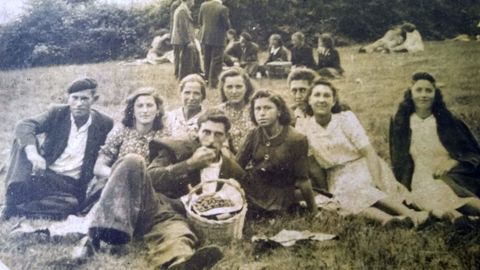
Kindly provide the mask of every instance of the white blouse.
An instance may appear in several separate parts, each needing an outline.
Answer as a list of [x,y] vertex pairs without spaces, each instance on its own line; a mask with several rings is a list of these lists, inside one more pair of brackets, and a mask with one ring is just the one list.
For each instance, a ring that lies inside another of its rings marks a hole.
[[316,122],[314,117],[310,117],[297,123],[296,129],[307,136],[311,152],[319,163],[324,168],[330,168],[339,165],[361,158],[359,150],[369,145],[370,142],[365,130],[358,119],[352,111],[346,111],[333,114],[331,120],[325,128],[320,125]]

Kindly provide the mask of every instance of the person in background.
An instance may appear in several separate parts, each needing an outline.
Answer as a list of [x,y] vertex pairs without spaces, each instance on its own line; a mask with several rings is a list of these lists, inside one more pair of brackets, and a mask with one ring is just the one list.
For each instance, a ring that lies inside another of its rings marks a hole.
[[318,47],[316,51],[318,55],[318,62],[316,70],[319,75],[323,77],[333,78],[337,78],[341,76],[344,71],[340,63],[340,57],[338,52],[335,48],[334,41],[333,37],[329,34],[321,34],[318,38]]
[[226,31],[231,28],[228,8],[222,4],[222,0],[210,0],[201,4],[198,20],[200,28],[200,41],[202,45],[202,49],[204,61],[204,66],[205,76],[208,81],[208,86],[213,89],[217,87],[218,81],[218,77],[222,70]]
[[[229,29],[226,34],[227,43],[225,48],[225,52],[229,51],[238,41],[238,38],[237,33],[235,29]],[[225,53],[224,54],[224,64],[229,67],[230,67],[234,66],[234,62],[239,60],[232,57]]]
[[408,23],[404,23],[402,26],[403,31],[406,33],[406,37],[404,42],[401,44],[393,48],[392,49],[393,52],[405,52],[412,53],[419,52],[424,50],[424,46],[421,35],[414,24]]
[[311,154],[322,168],[326,171],[326,178],[329,191],[339,203],[341,214],[363,215],[377,221],[383,225],[422,225],[429,217],[428,212],[417,212],[402,204],[409,199],[409,193],[403,186],[398,184],[392,172],[384,161],[379,158],[371,144],[365,130],[353,112],[349,111],[342,111],[339,105],[338,90],[329,82],[322,79],[316,79],[308,93],[307,98],[308,102],[307,113],[312,116],[301,123],[297,123],[296,129],[307,136]]
[[269,38],[269,49],[268,47],[269,56],[262,66],[259,66],[259,71],[261,72],[262,76],[266,76],[267,74],[267,69],[266,65],[269,63],[276,62],[287,62],[288,60],[288,53],[287,49],[283,46],[282,37],[278,34],[272,34]]
[[306,201],[308,209],[313,213],[317,213],[317,207],[313,197],[313,193],[310,181],[308,177],[308,162],[307,158],[308,144],[306,137],[297,132],[290,126],[291,116],[288,107],[281,97],[268,91],[260,90],[255,93],[250,102],[250,114],[251,120],[257,127],[250,131],[236,156],[239,165],[247,171],[248,177],[240,183],[246,192],[247,200],[251,211],[260,213],[283,212],[289,210],[301,200]]
[[359,48],[359,53],[371,53],[375,52],[390,53],[392,49],[400,45],[404,42],[406,37],[406,33],[401,25],[397,25],[388,30],[383,37],[379,39],[373,43],[363,47]]
[[182,137],[195,136],[198,128],[197,124],[197,120],[202,111],[202,103],[206,96],[206,86],[205,82],[200,75],[194,74],[190,74],[181,80],[178,87],[179,87],[180,95],[183,105],[179,108],[166,113],[165,120],[165,126],[171,136],[178,137]]
[[301,32],[295,32],[291,37],[292,42],[293,46],[291,50],[291,58],[292,66],[296,68],[301,67],[311,68],[315,68],[315,61],[313,57],[312,48],[305,44],[305,35]]
[[238,65],[246,70],[249,76],[255,76],[257,72],[259,63],[258,60],[258,56],[259,48],[257,44],[253,42],[253,40],[250,34],[246,32],[241,33],[239,42],[236,42],[230,49],[226,50],[226,54],[232,58],[238,60]]
[[455,222],[462,219],[464,215],[480,216],[480,147],[467,126],[450,112],[444,103],[441,91],[436,85],[436,80],[431,74],[424,72],[417,72],[412,77],[412,84],[406,91],[397,111],[390,124],[390,152],[393,171],[398,181],[411,191],[413,200],[419,208],[432,212],[434,216]]
[[175,71],[175,75],[177,79],[181,80],[186,76],[190,74],[197,73],[200,71],[199,66],[199,56],[195,44],[195,35],[194,31],[193,20],[190,9],[194,5],[194,0],[182,0],[181,3],[174,13],[173,26],[171,39],[171,43],[174,47],[174,51],[176,52],[174,61]]
[[[38,218],[46,218],[61,219],[81,211],[85,204],[87,187],[93,177],[93,169],[101,146],[104,142],[113,125],[113,119],[91,108],[98,99],[97,90],[97,82],[90,78],[82,78],[74,81],[67,87],[67,105],[53,105],[45,112],[37,116],[20,121],[15,128],[15,138],[10,157],[11,162],[5,178],[5,207],[2,212],[2,219],[8,219],[13,216],[24,216]],[[41,146],[37,136],[44,133],[45,137]]]
[[247,73],[242,69],[237,67],[233,67],[221,73],[220,80],[221,104],[217,107],[224,111],[226,115],[230,120],[232,126],[229,133],[230,145],[229,150],[235,154],[238,150],[246,135],[253,126],[249,114],[248,106],[250,98],[254,91],[253,83]]

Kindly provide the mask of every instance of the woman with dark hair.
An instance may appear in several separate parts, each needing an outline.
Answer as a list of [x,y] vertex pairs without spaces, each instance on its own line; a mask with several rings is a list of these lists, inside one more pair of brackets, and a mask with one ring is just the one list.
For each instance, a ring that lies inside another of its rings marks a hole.
[[126,100],[126,107],[124,111],[124,116],[122,120],[122,124],[113,129],[109,134],[104,145],[101,149],[94,170],[95,175],[100,179],[108,178],[110,174],[113,163],[128,154],[137,154],[148,160],[149,154],[149,142],[153,140],[166,136],[162,120],[164,114],[163,105],[163,101],[152,87],[145,87],[135,90]]
[[397,112],[391,121],[390,130],[390,149],[393,171],[398,181],[411,191],[414,202],[421,208],[432,212],[434,216],[454,221],[464,215],[480,215],[480,201],[478,197],[480,193],[480,147],[468,127],[448,110],[443,100],[441,92],[436,86],[435,78],[431,74],[419,71],[412,76],[412,86],[405,91],[404,99],[400,104]]
[[402,204],[409,192],[396,182],[392,173],[385,162],[378,157],[368,138],[366,132],[355,115],[350,111],[342,111],[338,97],[338,90],[329,82],[321,79],[317,79],[308,93],[307,98],[307,114],[313,116],[300,123],[296,127],[299,131],[307,136],[311,153],[318,163],[326,172],[328,190],[340,204],[341,212],[345,214],[361,214],[378,221],[383,225],[389,224],[413,222],[413,225],[420,225],[428,219],[428,212],[417,212],[408,208]]
[[220,87],[222,104],[217,107],[224,111],[227,117],[229,118],[232,125],[230,132],[230,142],[231,144],[230,149],[234,154],[239,148],[241,143],[245,137],[246,133],[253,127],[249,117],[248,104],[250,97],[254,90],[254,88],[249,76],[242,68],[234,67],[222,72],[219,79],[220,82],[219,87]]
[[183,106],[174,110],[167,112],[165,118],[165,126],[171,136],[188,138],[195,135],[198,129],[197,120],[203,111],[201,104],[206,97],[206,83],[200,75],[196,74],[190,74],[182,79],[179,84],[179,91]]
[[[285,211],[302,199],[306,201],[308,208],[313,213],[317,211],[312,189],[308,176],[308,163],[307,158],[308,146],[307,139],[290,127],[291,117],[289,110],[284,100],[279,96],[268,91],[260,90],[255,93],[250,102],[250,114],[251,120],[257,127],[248,134],[245,141],[237,155],[238,164],[249,173],[248,180],[241,183],[245,189],[249,204],[254,210],[263,211]],[[300,192],[296,192],[296,187],[300,188]]]
[[342,67],[341,68],[339,53],[335,48],[334,41],[333,37],[329,34],[323,34],[318,37],[318,46],[317,50],[318,58],[317,71],[319,75],[325,77],[334,78],[338,77],[342,75],[344,71]]

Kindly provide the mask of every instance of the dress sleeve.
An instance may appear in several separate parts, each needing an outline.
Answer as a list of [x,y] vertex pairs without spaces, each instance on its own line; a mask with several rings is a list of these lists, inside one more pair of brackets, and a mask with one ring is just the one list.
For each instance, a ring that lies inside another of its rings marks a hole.
[[341,123],[342,129],[349,141],[353,144],[355,148],[359,150],[369,145],[370,142],[365,130],[356,116],[353,112],[349,111],[341,112],[342,116],[342,120]]
[[239,165],[240,165],[244,170],[249,161],[250,161],[253,154],[254,149],[253,148],[253,142],[254,134],[256,129],[252,129],[248,134],[240,147],[240,148],[236,156],[236,159]]
[[126,132],[126,128],[122,126],[117,126],[109,133],[106,139],[105,143],[102,147],[100,151],[100,153],[104,158],[107,164],[112,165],[114,161],[118,158],[119,151],[124,139],[125,139]]
[[294,150],[295,153],[294,174],[296,182],[302,182],[308,179],[308,142],[306,137],[303,137],[296,146]]

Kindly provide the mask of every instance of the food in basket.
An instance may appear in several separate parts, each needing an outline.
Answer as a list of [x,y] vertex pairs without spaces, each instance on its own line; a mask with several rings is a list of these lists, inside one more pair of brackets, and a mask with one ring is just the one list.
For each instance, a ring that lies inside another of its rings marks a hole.
[[193,206],[196,211],[200,213],[204,212],[217,208],[230,207],[234,206],[234,203],[229,199],[225,199],[215,196],[203,196],[198,199]]

